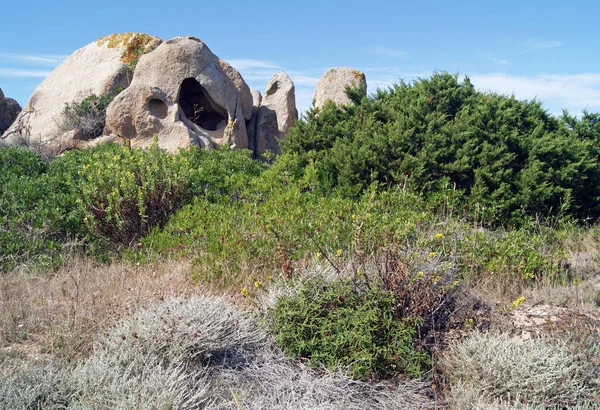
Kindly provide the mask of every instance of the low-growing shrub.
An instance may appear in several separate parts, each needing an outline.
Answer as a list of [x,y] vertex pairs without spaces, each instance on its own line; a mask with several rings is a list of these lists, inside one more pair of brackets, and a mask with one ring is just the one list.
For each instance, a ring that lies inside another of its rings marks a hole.
[[84,216],[84,221],[89,230],[119,244],[130,245],[140,236],[146,234],[154,227],[164,225],[172,213],[186,201],[191,194],[188,184],[190,169],[183,164],[176,162],[175,158],[165,153],[156,144],[147,150],[138,150],[120,147],[116,145],[106,146],[89,153],[87,160],[78,172],[78,179],[73,185],[78,198],[78,202]]
[[340,373],[317,372],[301,364],[290,361],[272,342],[253,316],[217,298],[195,297],[188,299],[170,299],[150,306],[120,320],[98,341],[92,354],[73,369],[47,365],[32,365],[19,370],[0,367],[0,408],[14,409],[29,408],[124,409],[143,408],[271,409],[276,410],[301,409],[339,409],[358,410],[367,408],[377,410],[431,409],[436,408],[431,389],[425,380],[398,381],[394,383],[375,383],[353,380]]
[[106,115],[106,109],[115,96],[115,93],[109,93],[98,96],[93,93],[79,102],[73,101],[65,104],[59,126],[63,132],[75,129],[79,130],[83,138],[90,139],[100,136],[104,130]]
[[398,321],[394,316],[395,299],[393,294],[376,288],[359,291],[351,282],[343,280],[327,284],[320,278],[313,278],[303,285],[296,296],[282,298],[275,308],[272,329],[276,336],[278,344],[291,356],[306,359],[314,366],[324,366],[330,369],[346,368],[353,377],[363,377],[380,378],[404,373],[413,376],[420,376],[430,363],[428,355],[415,347],[416,328],[420,324],[418,319],[406,318]]
[[217,201],[235,194],[235,189],[241,189],[245,180],[260,172],[263,166],[252,161],[247,152],[217,151],[208,153],[198,149],[183,151],[177,156],[170,155],[163,151],[155,144],[146,150],[134,149],[108,144],[76,155],[64,161],[73,161],[80,167],[71,182],[87,227],[91,232],[118,244],[131,245],[141,236],[149,233],[154,228],[164,226],[174,212],[197,196],[205,197],[210,201]]
[[9,270],[21,264],[49,266],[54,266],[61,262],[64,245],[76,239],[82,232],[80,219],[76,212],[76,199],[67,186],[66,175],[53,173],[47,163],[43,162],[38,155],[24,149],[16,148],[1,148],[0,153],[0,272]]
[[505,334],[475,333],[465,339],[455,343],[439,362],[448,386],[450,402],[457,408],[506,408],[523,408],[528,405],[534,408],[595,408],[588,406],[600,399],[600,383],[598,367],[598,330],[580,335],[547,336],[540,338],[524,340],[517,336],[510,336]]

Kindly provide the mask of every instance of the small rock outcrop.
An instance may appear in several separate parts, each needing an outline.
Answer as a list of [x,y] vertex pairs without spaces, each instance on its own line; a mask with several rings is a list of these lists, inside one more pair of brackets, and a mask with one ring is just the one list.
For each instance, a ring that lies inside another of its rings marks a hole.
[[139,33],[124,33],[111,35],[95,41],[76,51],[68,57],[37,87],[14,123],[2,136],[4,142],[10,145],[36,146],[41,149],[58,151],[73,144],[71,140],[75,134],[72,129],[65,129],[60,119],[66,103],[79,102],[93,94],[99,96],[116,92],[128,86],[135,63],[141,53],[149,52],[163,41],[159,38]]
[[363,88],[366,96],[367,83],[365,75],[360,71],[346,67],[338,67],[327,70],[317,83],[314,100],[314,107],[321,108],[329,99],[338,105],[348,104],[351,102],[347,96],[345,91],[347,86],[355,87],[357,86]]
[[256,115],[255,130],[255,141],[254,152],[256,157],[259,157],[267,151],[277,154],[281,152],[279,145],[280,140],[286,137],[288,132],[295,124],[298,118],[298,112],[296,107],[295,94],[295,87],[289,76],[285,72],[281,71],[274,75],[268,83],[258,111]]
[[21,107],[15,99],[5,97],[1,88],[0,90],[0,136],[11,126],[18,116],[21,111]]
[[219,58],[200,40],[193,37],[177,37],[161,44],[152,52],[141,57],[137,65],[131,85],[117,96],[107,109],[105,133],[128,139],[132,147],[148,147],[157,135],[159,146],[171,152],[193,145],[209,148],[222,145],[228,145],[235,148],[248,148],[248,136],[245,123],[251,119],[253,110],[253,98],[247,85],[237,70]]

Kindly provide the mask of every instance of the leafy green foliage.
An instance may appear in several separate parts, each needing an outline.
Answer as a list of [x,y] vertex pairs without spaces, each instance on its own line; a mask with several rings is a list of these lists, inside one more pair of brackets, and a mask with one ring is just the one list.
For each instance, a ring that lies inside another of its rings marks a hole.
[[0,149],[0,269],[7,270],[21,263],[40,265],[54,265],[61,261],[67,245],[82,245],[96,256],[105,257],[107,242],[128,245],[155,227],[164,225],[174,211],[198,196],[210,202],[226,201],[239,195],[239,191],[263,170],[266,165],[252,160],[247,152],[226,150],[210,152],[198,149],[187,150],[174,157],[154,147],[146,151],[105,144],[93,149],[69,152],[49,163],[43,162],[38,155],[25,150],[13,148]]
[[62,113],[62,121],[61,128],[65,131],[74,129],[78,129],[84,138],[89,139],[94,138],[101,135],[105,124],[106,112],[107,107],[116,95],[112,93],[108,93],[99,96],[92,94],[88,96],[79,102],[74,101],[69,103],[66,103]]
[[22,263],[50,266],[54,265],[62,260],[63,245],[81,232],[75,213],[75,197],[71,195],[65,183],[64,175],[52,173],[52,167],[42,161],[39,156],[26,150],[14,148],[0,149],[0,271],[8,270]]
[[253,163],[245,152],[212,155],[212,161],[206,161],[211,155],[198,149],[183,152],[175,157],[160,150],[156,143],[147,150],[139,150],[113,145],[106,145],[99,149],[88,151],[73,183],[87,228],[92,232],[119,244],[130,245],[141,236],[147,234],[155,227],[163,227],[173,213],[196,196],[202,196],[212,201],[231,194],[234,186],[260,170],[262,166]]
[[298,156],[297,164],[301,169],[312,167],[321,190],[335,188],[348,195],[357,195],[374,182],[387,186],[397,186],[428,194],[450,186],[462,195],[463,210],[469,215],[477,214],[491,225],[506,223],[518,224],[532,216],[571,215],[596,218],[599,214],[600,168],[596,155],[598,141],[589,137],[589,133],[572,132],[559,120],[548,114],[538,102],[519,101],[513,97],[477,92],[467,77],[461,83],[456,75],[439,73],[411,84],[401,83],[385,91],[380,91],[372,98],[364,98],[358,104],[341,107],[329,103],[319,111],[313,110],[290,133],[283,151]]
[[364,292],[357,291],[350,283],[342,280],[329,284],[323,283],[322,279],[312,279],[303,286],[296,297],[282,298],[275,309],[274,314],[273,330],[276,334],[278,344],[290,355],[297,357],[308,359],[312,365],[323,365],[331,369],[342,367],[349,367],[349,373],[354,377],[384,377],[402,373],[418,376],[430,363],[429,357],[414,346],[414,340],[416,333],[417,321],[406,319],[400,322],[393,317],[394,300],[393,294],[375,288]]

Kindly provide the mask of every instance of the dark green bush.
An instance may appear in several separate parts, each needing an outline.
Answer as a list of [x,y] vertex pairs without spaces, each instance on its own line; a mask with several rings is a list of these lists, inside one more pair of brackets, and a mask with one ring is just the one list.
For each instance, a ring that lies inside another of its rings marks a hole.
[[402,374],[418,376],[430,365],[429,356],[415,347],[416,328],[419,322],[413,319],[396,320],[393,314],[395,303],[394,294],[375,288],[364,291],[357,290],[351,282],[340,280],[330,284],[325,284],[322,279],[311,279],[301,289],[297,297],[285,297],[279,301],[274,311],[274,322],[272,328],[276,335],[277,341],[287,354],[299,358],[308,359],[311,364],[316,366],[323,365],[331,369],[347,367],[351,376],[359,378],[364,377],[379,378]]
[[[462,194],[463,211],[472,216],[476,214],[490,224],[518,224],[527,218],[536,216],[571,215],[581,218],[597,218],[600,214],[600,166],[598,162],[598,137],[593,138],[579,126],[574,132],[558,119],[551,116],[535,101],[520,101],[514,98],[476,91],[468,78],[460,82],[457,75],[439,73],[411,84],[401,83],[370,98],[356,99],[357,104],[341,107],[329,103],[319,111],[313,110],[290,132],[283,152],[297,156],[296,166],[302,168],[312,167],[319,187],[323,190],[334,188],[348,195],[356,195],[374,182],[387,186],[397,186],[430,195],[448,186]],[[585,120],[586,125],[594,122]]]

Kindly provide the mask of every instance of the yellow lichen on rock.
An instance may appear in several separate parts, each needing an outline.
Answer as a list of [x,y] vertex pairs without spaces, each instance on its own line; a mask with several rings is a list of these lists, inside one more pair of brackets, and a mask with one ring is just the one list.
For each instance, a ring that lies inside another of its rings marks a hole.
[[121,57],[121,61],[126,64],[129,64],[136,60],[141,55],[151,51],[163,41],[160,38],[141,33],[130,32],[126,33],[114,34],[98,39],[95,43],[100,47],[105,45],[109,48],[126,47]]
[[362,83],[366,81],[365,74],[361,72],[356,70],[352,70],[352,74],[356,80]]

